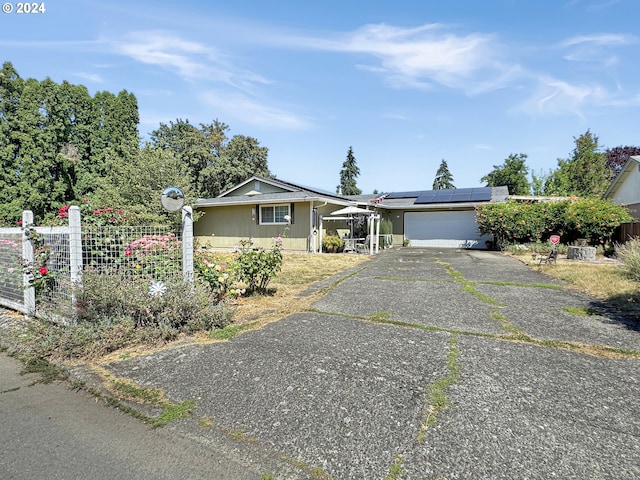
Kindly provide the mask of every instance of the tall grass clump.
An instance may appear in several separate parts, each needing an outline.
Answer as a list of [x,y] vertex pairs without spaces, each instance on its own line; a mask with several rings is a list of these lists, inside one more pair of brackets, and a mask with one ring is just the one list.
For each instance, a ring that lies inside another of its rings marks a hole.
[[616,254],[618,258],[622,263],[625,271],[629,277],[635,281],[640,282],[640,237],[633,238],[635,239],[630,240],[623,244],[616,246]]

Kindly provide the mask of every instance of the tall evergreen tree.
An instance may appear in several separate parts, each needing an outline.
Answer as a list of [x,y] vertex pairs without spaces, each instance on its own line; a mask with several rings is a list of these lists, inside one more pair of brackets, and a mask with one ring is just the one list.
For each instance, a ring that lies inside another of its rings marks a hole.
[[344,195],[359,195],[363,192],[357,187],[356,180],[360,173],[353,151],[353,148],[350,146],[344,163],[340,172],[340,184],[338,188],[338,192]]
[[448,168],[447,162],[443,158],[441,163],[436,173],[432,188],[435,190],[444,189],[454,189],[456,188],[453,183],[453,177],[451,173]]
[[11,223],[20,218],[23,209],[33,210],[36,221],[41,221],[47,213],[56,210],[61,204],[79,200],[95,190],[98,180],[108,171],[110,159],[134,155],[139,147],[137,128],[138,120],[137,101],[133,95],[123,91],[117,96],[107,92],[100,92],[92,99],[84,86],[72,86],[66,82],[59,85],[48,78],[42,81],[32,79],[22,80],[10,62],[5,62],[0,73],[0,161],[2,168],[0,188],[5,196],[11,200],[0,205],[0,221]]

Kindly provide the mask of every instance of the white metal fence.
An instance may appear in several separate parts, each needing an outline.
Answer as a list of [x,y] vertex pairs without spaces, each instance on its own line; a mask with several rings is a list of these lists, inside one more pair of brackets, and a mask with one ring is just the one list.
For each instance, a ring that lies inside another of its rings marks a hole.
[[179,232],[174,232],[168,227],[130,226],[82,226],[79,207],[71,206],[68,212],[68,226],[56,227],[37,227],[33,225],[33,214],[29,210],[23,213],[22,226],[17,228],[0,228],[0,305],[31,315],[64,317],[70,320],[74,315],[74,288],[82,284],[82,271],[90,270],[104,275],[117,274],[138,276],[157,281],[166,281],[181,276],[185,282],[193,282],[193,225],[191,208],[185,207],[182,213],[182,227]]

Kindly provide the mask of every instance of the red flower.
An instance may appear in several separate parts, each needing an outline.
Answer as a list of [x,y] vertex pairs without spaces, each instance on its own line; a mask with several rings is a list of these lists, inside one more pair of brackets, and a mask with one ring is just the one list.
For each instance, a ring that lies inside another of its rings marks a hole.
[[22,226],[23,223],[20,219],[17,223],[18,226]]
[[130,251],[125,251],[125,255],[126,257],[130,257],[132,254],[132,252]]
[[48,272],[47,268],[45,266],[41,266],[43,267],[40,267],[39,272],[43,276],[47,274]]

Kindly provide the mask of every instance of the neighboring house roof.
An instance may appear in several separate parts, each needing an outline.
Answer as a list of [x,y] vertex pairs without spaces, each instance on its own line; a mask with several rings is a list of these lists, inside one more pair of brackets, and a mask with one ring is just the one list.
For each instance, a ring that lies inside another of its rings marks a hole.
[[377,198],[375,202],[377,207],[389,209],[416,210],[449,208],[453,207],[463,209],[473,208],[481,204],[504,201],[509,197],[508,192],[508,187],[503,186],[499,187],[487,187],[431,190],[403,192],[394,192],[382,195]]
[[[200,199],[196,201],[195,207],[205,207],[239,205],[250,204],[272,204],[288,202],[318,201],[347,206],[356,204],[355,202],[341,196],[336,195],[317,189],[303,186],[277,179],[258,176],[252,176],[252,177],[224,192],[217,197],[206,199]],[[238,193],[245,190],[245,187],[256,181],[274,187],[277,191],[263,193],[256,190],[250,190],[244,193]]]
[[608,199],[613,198],[618,190],[624,183],[629,176],[636,170],[640,168],[640,156],[631,156],[624,165],[618,175],[614,178],[609,186],[603,195],[603,199]]

